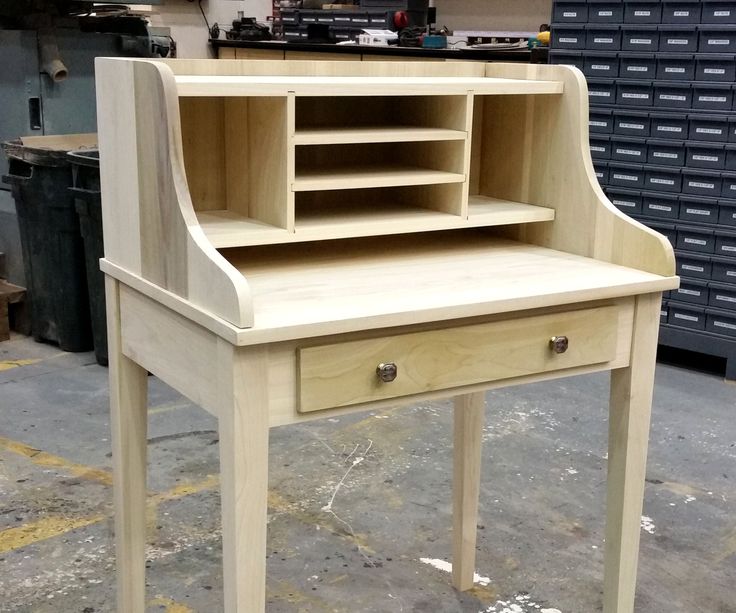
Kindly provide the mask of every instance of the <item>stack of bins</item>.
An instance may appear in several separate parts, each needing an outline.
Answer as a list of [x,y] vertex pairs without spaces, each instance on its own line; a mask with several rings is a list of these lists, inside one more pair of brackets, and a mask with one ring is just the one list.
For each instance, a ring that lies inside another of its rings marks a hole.
[[682,278],[681,288],[665,295],[661,313],[660,343],[727,358],[726,377],[736,378],[736,0],[591,0],[553,2],[551,63],[576,65],[585,74],[589,88],[591,152],[599,181],[612,202],[623,211],[667,236],[676,248],[677,272]]

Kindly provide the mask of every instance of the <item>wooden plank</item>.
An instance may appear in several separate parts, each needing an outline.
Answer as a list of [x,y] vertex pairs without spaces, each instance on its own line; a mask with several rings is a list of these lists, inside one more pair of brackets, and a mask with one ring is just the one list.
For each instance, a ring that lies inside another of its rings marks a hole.
[[108,339],[112,444],[117,600],[117,610],[126,613],[144,613],[146,606],[145,598],[147,459],[147,371],[123,354],[120,303],[120,283],[110,277],[105,277]]
[[387,127],[323,127],[297,130],[294,139],[296,145],[365,143],[437,141],[454,140],[464,140],[467,136],[467,132],[440,128],[430,128],[418,126],[403,126],[399,125]]
[[462,95],[472,90],[477,95],[502,95],[561,94],[563,90],[562,83],[555,81],[458,77],[360,77],[338,76],[334,77],[320,76],[311,77],[281,76],[210,76],[180,75],[176,77],[178,96],[286,96],[290,91],[299,96],[323,96],[327,91],[336,96],[417,95],[436,95],[439,88],[444,95]]
[[[617,316],[615,306],[592,309],[438,330],[302,348],[298,351],[300,412],[307,412],[442,389],[446,390],[467,385],[530,374],[610,361],[615,355],[617,339]],[[380,363],[395,363],[399,374],[393,382],[385,383],[377,376],[376,369]],[[549,339],[557,335],[568,336],[570,345],[566,353],[558,354],[549,349]]]
[[207,411],[215,415],[218,405],[218,391],[216,387],[216,350],[217,338],[208,331],[169,310],[132,289],[122,285],[120,292],[120,327],[122,331],[121,351],[124,355],[151,372]]
[[625,296],[648,291],[662,291],[676,285],[676,280],[540,247],[494,238],[483,233],[466,232],[436,236],[429,233],[383,238],[379,250],[371,238],[337,245],[323,243],[284,245],[226,253],[232,264],[248,279],[254,302],[254,328],[239,335],[245,343],[278,340],[468,317]]
[[463,591],[471,589],[474,584],[480,482],[481,460],[481,447],[483,432],[485,401],[485,392],[456,396],[454,400],[453,473],[453,543],[452,572],[453,584],[456,589]]
[[605,540],[604,613],[633,613],[636,583],[649,432],[655,369],[661,293],[638,296],[635,310],[630,363],[627,368],[611,371],[611,386],[609,428],[606,536]]
[[387,166],[371,165],[333,169],[297,170],[292,189],[296,191],[311,191],[367,188],[454,183],[461,183],[466,179],[463,174],[399,164]]
[[266,596],[266,547],[268,492],[268,444],[269,436],[268,411],[267,348],[238,349],[223,341],[219,341],[215,365],[216,375],[215,384],[219,391],[218,410],[218,429],[220,440],[221,494],[222,504],[224,610],[228,613],[264,613]]

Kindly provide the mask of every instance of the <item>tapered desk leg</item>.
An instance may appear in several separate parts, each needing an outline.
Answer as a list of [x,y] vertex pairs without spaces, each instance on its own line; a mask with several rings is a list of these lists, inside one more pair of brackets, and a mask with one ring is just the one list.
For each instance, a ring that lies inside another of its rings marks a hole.
[[475,569],[475,551],[476,545],[480,476],[482,431],[484,422],[485,392],[480,392],[456,397],[454,411],[454,430],[453,521],[453,554],[452,577],[454,588],[463,591],[472,588]]
[[661,298],[660,293],[638,297],[635,312],[630,364],[628,368],[612,371],[609,426],[607,509],[605,554],[604,613],[632,613],[634,609],[638,556],[648,443]]
[[147,425],[147,371],[122,354],[119,300],[119,282],[106,276],[106,290],[112,442],[117,588],[117,610],[122,613],[142,613],[145,609],[145,569]]
[[226,613],[263,613],[265,609],[267,503],[268,491],[268,449],[269,437],[266,350],[259,348],[238,349],[223,341],[218,341],[218,369],[221,377],[220,384],[219,423],[223,548],[224,608]]

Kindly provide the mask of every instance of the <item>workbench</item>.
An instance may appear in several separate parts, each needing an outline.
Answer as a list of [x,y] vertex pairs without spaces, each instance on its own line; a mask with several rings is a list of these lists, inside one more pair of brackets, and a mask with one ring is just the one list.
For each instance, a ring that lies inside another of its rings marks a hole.
[[677,287],[672,249],[665,238],[622,214],[605,198],[596,180],[588,149],[586,84],[581,73],[569,67],[471,62],[307,62],[215,60],[150,60],[97,59],[98,109],[107,292],[119,612],[144,611],[147,379],[148,370],[214,415],[219,423],[225,611],[264,612],[269,427],[443,397],[454,397],[454,454],[453,585],[461,591],[473,586],[485,390],[599,371],[611,371],[604,599],[604,613],[632,613],[661,292]]

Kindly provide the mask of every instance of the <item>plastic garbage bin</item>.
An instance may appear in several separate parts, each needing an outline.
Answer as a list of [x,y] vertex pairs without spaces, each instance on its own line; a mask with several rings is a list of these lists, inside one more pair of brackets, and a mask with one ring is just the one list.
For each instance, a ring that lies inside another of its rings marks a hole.
[[73,195],[69,190],[72,178],[67,152],[86,143],[96,144],[96,135],[72,135],[68,136],[29,137],[2,144],[9,159],[9,170],[2,180],[11,186],[18,216],[23,256],[31,313],[32,336],[37,340],[57,343],[64,351],[85,351],[92,348],[92,340],[84,259],[84,249]]
[[95,149],[68,152],[68,158],[71,164],[73,181],[70,189],[76,200],[76,207],[84,246],[90,314],[95,355],[98,364],[108,365],[105,292],[104,287],[104,276],[99,267],[99,261],[104,255],[99,166],[99,151]]

